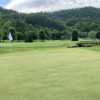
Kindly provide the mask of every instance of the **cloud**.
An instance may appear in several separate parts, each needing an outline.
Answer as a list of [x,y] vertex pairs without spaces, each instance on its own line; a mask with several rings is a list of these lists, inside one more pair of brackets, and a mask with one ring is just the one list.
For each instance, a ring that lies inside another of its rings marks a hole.
[[16,10],[20,12],[28,12],[26,13],[33,12],[48,11],[55,11],[65,9],[76,8],[80,7],[89,6],[100,7],[100,0],[10,0],[10,1],[5,7],[5,8],[10,9]]

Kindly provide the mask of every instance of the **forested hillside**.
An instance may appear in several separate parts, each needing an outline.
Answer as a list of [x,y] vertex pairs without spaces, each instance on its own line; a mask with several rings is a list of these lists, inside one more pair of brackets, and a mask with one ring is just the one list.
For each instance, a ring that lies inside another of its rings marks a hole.
[[48,13],[41,13],[25,14],[16,12],[11,10],[7,10],[2,8],[0,8],[0,38],[1,40],[5,40],[7,39],[7,35],[10,31],[11,32],[14,38],[14,40],[21,40],[30,41],[39,39],[42,40],[48,39],[46,40],[53,39],[70,39],[72,31],[77,30],[79,33],[80,37],[84,38],[86,37],[95,38],[95,32],[96,34],[99,30],[100,32],[100,9],[96,8],[88,7],[84,8],[82,8],[67,10],[60,11],[56,12]]

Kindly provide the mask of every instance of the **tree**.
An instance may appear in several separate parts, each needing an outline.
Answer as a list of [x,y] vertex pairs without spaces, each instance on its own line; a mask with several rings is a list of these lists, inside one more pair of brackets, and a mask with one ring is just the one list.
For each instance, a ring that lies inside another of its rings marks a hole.
[[100,32],[97,32],[96,37],[96,39],[100,39]]
[[30,30],[29,32],[25,32],[25,42],[33,42],[32,32]]
[[72,33],[72,41],[78,41],[79,37],[78,33],[75,29]]
[[61,32],[61,37],[59,38],[63,40],[64,39],[69,39],[67,40],[71,39],[71,35],[70,32],[69,32],[66,30],[65,30]]
[[16,32],[15,35],[16,33],[16,40],[25,40],[25,35],[20,32]]
[[91,39],[96,39],[96,32],[95,31],[91,31],[88,33],[88,37]]
[[12,23],[9,21],[5,22],[2,26],[2,31],[3,35],[2,33],[2,39],[5,40],[7,39],[8,31],[9,33],[9,28],[10,28]]
[[44,41],[46,38],[46,33],[44,31],[40,31],[39,37],[41,41],[42,39]]

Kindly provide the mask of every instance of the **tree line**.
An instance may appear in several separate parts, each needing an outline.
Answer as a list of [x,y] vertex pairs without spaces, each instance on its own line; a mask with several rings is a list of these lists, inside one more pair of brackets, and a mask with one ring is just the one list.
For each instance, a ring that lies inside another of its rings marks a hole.
[[[8,33],[11,32],[14,39],[14,40],[21,41],[31,42],[35,40],[57,40],[72,39],[73,32],[77,31],[79,37],[82,38],[86,38],[95,39],[98,37],[99,37],[100,31],[100,14],[97,12],[100,12],[100,9],[93,8],[89,7],[91,8],[84,8],[72,10],[67,10],[58,12],[48,13],[44,13],[26,14],[20,13],[10,10],[5,10],[7,9],[0,8],[0,40],[7,40]],[[97,34],[98,32],[98,35]]]

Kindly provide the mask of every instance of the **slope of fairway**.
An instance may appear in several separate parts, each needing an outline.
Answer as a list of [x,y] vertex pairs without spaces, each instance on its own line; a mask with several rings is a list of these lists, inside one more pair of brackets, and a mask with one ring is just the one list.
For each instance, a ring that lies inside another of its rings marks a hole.
[[74,48],[70,49],[66,48],[62,47],[64,48],[58,48],[38,49],[34,49],[29,51],[8,53],[0,56],[0,100],[100,100],[100,53],[86,49],[80,48]]

